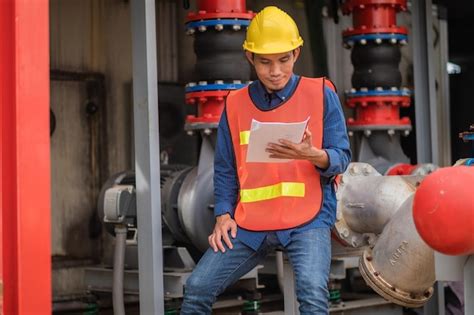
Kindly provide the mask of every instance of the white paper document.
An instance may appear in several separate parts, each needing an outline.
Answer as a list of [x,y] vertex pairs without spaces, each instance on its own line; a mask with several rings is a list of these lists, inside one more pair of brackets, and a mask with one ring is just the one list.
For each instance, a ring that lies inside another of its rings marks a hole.
[[309,116],[305,121],[293,123],[271,122],[260,122],[254,119],[252,121],[248,145],[246,161],[249,162],[263,162],[280,163],[292,161],[291,159],[278,159],[269,157],[270,153],[265,151],[269,143],[274,143],[279,144],[279,139],[285,139],[297,143],[301,142],[309,120]]

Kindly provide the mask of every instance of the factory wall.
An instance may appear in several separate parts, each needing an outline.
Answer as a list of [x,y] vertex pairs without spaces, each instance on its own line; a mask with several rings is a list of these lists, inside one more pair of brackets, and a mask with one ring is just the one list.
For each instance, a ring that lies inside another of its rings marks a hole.
[[[98,263],[109,241],[104,242],[100,231],[101,227],[96,214],[96,202],[101,183],[108,175],[124,169],[129,169],[131,165],[131,83],[132,75],[130,11],[129,5],[126,1],[104,0],[99,1],[91,0],[51,0],[50,5],[50,69],[79,73],[98,73],[103,74],[105,86],[105,98],[98,106],[97,112],[92,114],[87,112],[87,83],[83,80],[51,80],[51,106],[56,118],[56,129],[51,139],[52,187],[52,244],[53,266],[53,292],[54,296],[77,293],[83,290],[83,266]],[[102,117],[97,130],[97,117]]]

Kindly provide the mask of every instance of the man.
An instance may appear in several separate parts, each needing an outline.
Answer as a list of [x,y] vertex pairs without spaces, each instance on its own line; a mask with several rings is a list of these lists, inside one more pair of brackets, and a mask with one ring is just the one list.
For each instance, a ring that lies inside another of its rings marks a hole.
[[[300,47],[303,43],[295,23],[291,17],[277,7],[266,7],[251,21],[243,47],[247,58],[255,68],[258,79],[247,87],[230,93],[219,124],[215,157],[215,172],[214,176],[216,225],[209,239],[210,248],[203,256],[186,284],[181,314],[210,314],[212,305],[218,295],[259,263],[271,249],[279,246],[284,248],[294,270],[296,283],[296,291],[301,314],[328,314],[328,295],[327,284],[331,258],[330,230],[335,221],[336,203],[333,179],[335,175],[344,172],[351,158],[344,118],[337,95],[330,88],[331,84],[327,80],[305,78],[293,74],[293,67],[300,54]],[[292,159],[284,163],[246,163],[248,136],[252,119],[270,122],[303,122],[309,117],[308,127],[300,144],[283,140],[268,144],[266,150],[274,159]]]

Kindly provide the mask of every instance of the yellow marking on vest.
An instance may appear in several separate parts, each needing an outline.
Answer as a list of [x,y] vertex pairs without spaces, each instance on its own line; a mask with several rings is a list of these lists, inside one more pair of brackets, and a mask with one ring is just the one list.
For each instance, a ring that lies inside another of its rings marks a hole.
[[249,141],[250,131],[241,131],[240,134],[240,145],[248,145]]
[[273,185],[250,189],[242,189],[240,192],[240,201],[244,203],[261,201],[265,200],[274,199],[280,197],[305,197],[305,184],[296,182],[281,182]]

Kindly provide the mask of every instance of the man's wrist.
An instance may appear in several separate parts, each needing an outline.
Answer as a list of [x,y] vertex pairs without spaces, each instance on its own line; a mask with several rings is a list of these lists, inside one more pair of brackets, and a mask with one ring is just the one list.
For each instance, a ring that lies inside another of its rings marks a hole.
[[312,146],[309,161],[315,165],[316,166],[322,169],[326,169],[329,165],[329,158],[327,152],[324,150],[320,150]]
[[216,220],[224,220],[230,218],[231,218],[230,212],[229,214],[228,212],[217,216],[216,215]]
[[215,217],[228,213],[232,218],[233,214],[233,210],[235,207],[233,203],[228,201],[229,200],[221,200],[215,203],[214,212],[214,217]]

